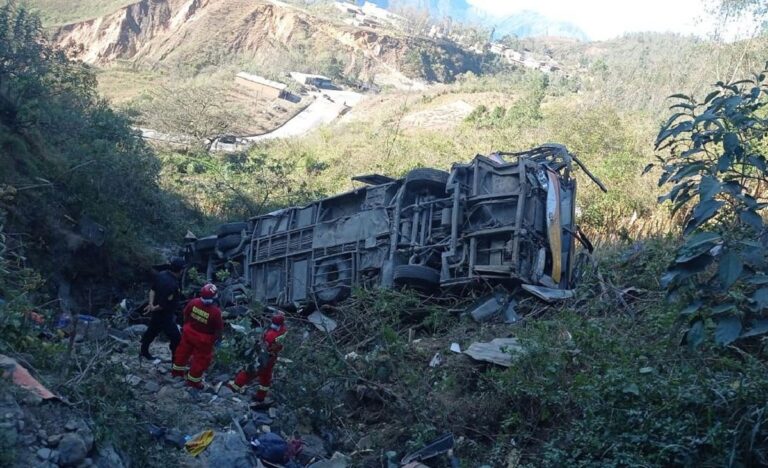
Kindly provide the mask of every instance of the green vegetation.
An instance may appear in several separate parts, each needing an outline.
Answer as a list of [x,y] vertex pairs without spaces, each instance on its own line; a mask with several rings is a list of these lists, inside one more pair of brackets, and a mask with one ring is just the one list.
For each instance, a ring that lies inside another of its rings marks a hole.
[[[149,148],[130,128],[131,121],[98,96],[94,69],[71,61],[43,41],[40,20],[12,2],[0,9],[0,148],[4,163],[0,178],[0,353],[29,356],[38,371],[58,374],[55,387],[98,424],[97,435],[124,448],[138,467],[164,463],[142,448],[150,443],[131,392],[110,377],[120,371],[109,359],[110,347],[69,353],[60,342],[41,340],[32,310],[50,322],[61,311],[49,304],[56,278],[74,280],[75,286],[97,281],[124,284],[152,257],[147,248],[193,228],[205,233],[213,220],[240,219],[352,188],[349,176],[372,172],[398,176],[417,166],[446,167],[479,152],[523,150],[545,142],[564,143],[611,189],[605,196],[579,172],[579,223],[602,244],[573,301],[552,308],[530,298],[520,299],[521,324],[475,323],[462,314],[471,298],[439,297],[428,300],[411,292],[363,291],[328,312],[341,326],[333,333],[289,333],[284,379],[276,381],[277,394],[292,405],[299,427],[335,434],[339,449],[351,454],[365,435],[374,451],[357,451],[355,462],[376,466],[385,450],[410,451],[448,430],[460,438],[456,452],[465,465],[520,466],[756,466],[767,465],[765,309],[768,304],[764,215],[766,178],[766,77],[734,82],[730,78],[754,63],[763,40],[729,46],[665,35],[638,34],[588,47],[572,43],[539,46],[574,70],[569,76],[517,71],[487,75],[497,63],[467,63],[443,50],[419,49],[403,58],[413,73],[457,83],[421,93],[390,93],[364,102],[349,122],[324,128],[301,140],[271,141],[241,153],[210,153],[203,140],[231,130],[233,116],[204,82],[156,96],[155,120],[170,119],[167,131],[183,128],[199,142],[185,149]],[[306,36],[293,57],[251,57],[238,64],[277,73],[278,60],[340,77],[353,59],[327,50],[321,39]],[[526,350],[509,368],[493,367],[447,352],[452,341],[467,344],[514,335]],[[475,106],[468,118],[439,128],[405,124],[407,115],[458,101]],[[216,43],[190,56],[188,79],[204,81],[221,59]],[[238,367],[242,344],[229,340],[222,346],[216,372]],[[78,228],[86,218],[107,227],[101,247],[82,240]],[[132,71],[101,71],[114,81],[101,89],[121,89]],[[657,154],[661,188],[640,173]],[[660,122],[667,95],[677,91],[670,117]],[[150,89],[164,76],[146,72],[139,86]],[[703,101],[695,98],[721,79]],[[159,105],[174,99],[183,103],[172,108]],[[443,364],[428,366],[438,351]],[[460,67],[480,73],[454,74]],[[72,377],[73,368],[92,370]],[[146,96],[131,103],[134,111]]]
[[685,95],[674,96],[680,101],[669,108],[675,112],[661,129],[655,147],[663,152],[660,160],[663,170],[658,183],[673,185],[668,194],[663,197],[672,203],[674,211],[686,210],[690,213],[684,231],[685,241],[663,279],[663,285],[686,307],[680,314],[692,324],[686,341],[694,348],[703,341],[708,321],[715,322],[714,340],[726,346],[737,339],[763,334],[768,328],[762,312],[768,302],[768,278],[765,274],[768,251],[760,238],[765,234],[763,215],[767,206],[765,197],[766,177],[765,138],[768,133],[768,122],[765,118],[766,71],[752,78],[732,83],[719,82],[714,90],[701,102]]
[[[172,233],[174,219],[167,213],[183,214],[183,208],[159,190],[158,175],[161,167],[157,158],[130,127],[127,119],[113,110],[96,94],[96,82],[93,70],[82,64],[68,61],[62,52],[52,49],[43,42],[39,19],[13,2],[0,8],[0,83],[0,147],[4,153],[5,169],[0,175],[0,184],[4,194],[0,207],[6,214],[6,221],[16,232],[35,233],[21,241],[31,246],[30,253],[39,267],[52,268],[51,272],[103,275],[108,271],[127,267],[143,256],[146,248],[143,244],[150,230],[154,236]],[[107,227],[105,246],[94,251],[86,250],[64,262],[49,255],[62,249],[71,254],[80,247],[70,236],[85,217]]]
[[[764,349],[751,353],[705,344],[697,353],[681,348],[676,309],[664,303],[658,280],[675,248],[669,238],[646,240],[642,245],[605,252],[577,290],[578,299],[572,304],[549,310],[530,299],[522,300],[517,309],[531,318],[513,326],[496,323],[481,326],[447,311],[462,311],[469,301],[443,297],[431,306],[415,295],[390,292],[358,292],[355,298],[332,311],[340,326],[331,336],[316,332],[308,338],[289,334],[288,356],[293,362],[286,370],[291,379],[277,383],[278,391],[297,406],[313,409],[300,414],[300,423],[317,428],[336,427],[342,440],[351,440],[349,451],[362,436],[369,436],[375,448],[399,450],[399,454],[415,449],[448,430],[460,439],[456,452],[463,466],[504,466],[513,459],[525,466],[755,466],[766,462],[765,393],[768,389]],[[526,350],[508,369],[477,363],[448,351],[451,342],[459,342],[464,350],[472,341],[483,341],[513,334]],[[437,351],[442,355],[442,365],[427,366]],[[361,454],[360,467],[373,462]],[[641,292],[622,293],[629,286]]]

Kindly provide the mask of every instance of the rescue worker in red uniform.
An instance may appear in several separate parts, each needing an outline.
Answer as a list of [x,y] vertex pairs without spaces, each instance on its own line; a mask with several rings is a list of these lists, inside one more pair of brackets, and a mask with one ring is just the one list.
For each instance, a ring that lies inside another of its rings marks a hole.
[[241,392],[245,387],[258,378],[259,388],[253,398],[257,405],[268,405],[272,402],[266,399],[271,386],[274,367],[277,361],[279,352],[283,349],[283,342],[287,332],[285,324],[285,316],[283,312],[279,311],[272,316],[270,327],[263,333],[258,354],[258,367],[249,366],[238,373],[233,381],[229,382],[228,386],[234,391]]
[[182,377],[186,374],[187,385],[197,389],[204,389],[203,375],[213,360],[215,343],[221,336],[224,326],[220,309],[215,303],[217,295],[217,289],[215,285],[208,283],[201,288],[200,297],[193,299],[188,303],[183,312],[184,320],[181,341],[176,350],[172,370],[172,376]]

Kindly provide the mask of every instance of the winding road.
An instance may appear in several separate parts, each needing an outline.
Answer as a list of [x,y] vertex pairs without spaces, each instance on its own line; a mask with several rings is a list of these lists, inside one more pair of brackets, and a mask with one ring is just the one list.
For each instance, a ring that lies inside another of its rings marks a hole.
[[[309,93],[315,98],[312,103],[281,126],[269,132],[263,134],[240,137],[235,143],[225,143],[218,141],[213,143],[211,150],[229,152],[242,150],[259,142],[277,139],[291,138],[304,136],[319,127],[330,123],[361,101],[364,95],[356,92],[343,90],[324,90]],[[149,128],[136,128],[141,132],[143,139],[182,145],[189,144],[192,140],[188,136],[162,133]]]

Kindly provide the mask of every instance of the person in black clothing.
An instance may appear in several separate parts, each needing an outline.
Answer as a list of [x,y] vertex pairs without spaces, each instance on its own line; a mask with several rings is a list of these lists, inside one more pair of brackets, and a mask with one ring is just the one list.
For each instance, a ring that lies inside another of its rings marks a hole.
[[151,314],[151,319],[147,329],[143,335],[141,341],[140,357],[151,360],[155,358],[149,353],[149,347],[160,332],[164,333],[170,341],[169,346],[173,357],[174,352],[180,341],[181,337],[179,330],[176,324],[176,315],[181,297],[179,286],[179,279],[185,265],[183,259],[175,258],[170,263],[170,268],[155,275],[149,293],[148,306],[144,309]]

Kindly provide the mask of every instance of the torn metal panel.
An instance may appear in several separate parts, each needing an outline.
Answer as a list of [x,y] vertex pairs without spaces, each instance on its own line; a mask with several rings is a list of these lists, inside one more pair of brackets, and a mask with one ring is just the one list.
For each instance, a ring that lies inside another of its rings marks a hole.
[[474,320],[478,322],[482,322],[490,319],[501,312],[506,302],[506,297],[499,292],[483,297],[471,305],[467,310]]
[[441,454],[446,453],[454,447],[454,437],[452,433],[446,433],[439,437],[422,448],[405,456],[401,461],[402,466],[414,462],[427,460]]
[[368,175],[353,176],[352,180],[356,181],[370,185],[381,185],[394,182],[397,180],[390,177],[379,174],[366,174]]
[[520,316],[518,314],[516,309],[517,303],[516,299],[511,298],[507,304],[504,308],[503,314],[505,323],[512,324],[516,323],[520,320]]
[[526,291],[547,302],[552,302],[574,298],[575,290],[566,290],[543,287],[523,283],[522,288]]
[[487,343],[472,343],[468,349],[464,353],[476,360],[495,364],[506,367],[511,366],[514,358],[525,353],[525,349],[521,346],[516,338],[497,338]]
[[337,323],[335,321],[321,313],[320,311],[316,311],[308,316],[308,320],[319,330],[329,333],[334,331],[337,327]]

